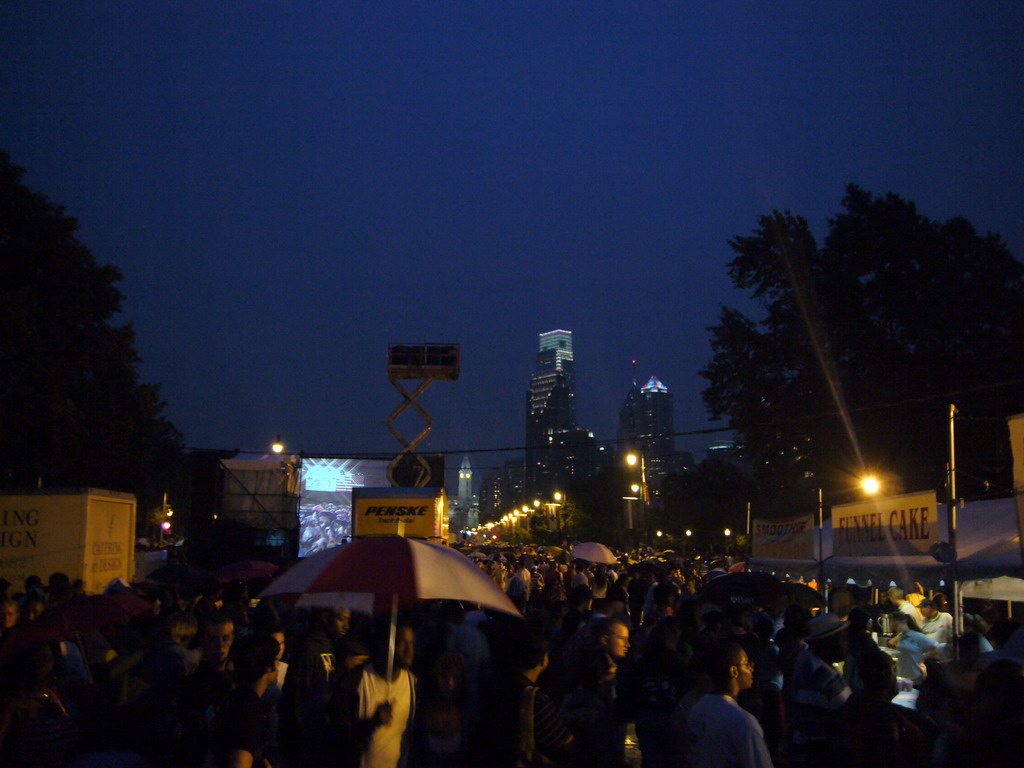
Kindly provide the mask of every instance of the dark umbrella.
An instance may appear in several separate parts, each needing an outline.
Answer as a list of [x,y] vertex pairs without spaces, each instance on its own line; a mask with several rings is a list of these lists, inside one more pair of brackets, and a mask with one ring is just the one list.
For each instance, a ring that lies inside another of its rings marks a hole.
[[246,581],[271,577],[280,570],[279,566],[266,561],[256,560],[242,560],[222,567],[216,571],[215,576],[220,582],[241,581]]
[[822,594],[803,583],[797,582],[783,582],[782,585],[785,591],[787,603],[798,605],[806,609],[819,608],[824,608],[827,604],[827,600]]
[[145,578],[148,580],[162,583],[196,587],[204,586],[216,580],[214,575],[211,571],[197,566],[180,563],[168,563],[156,569]]
[[733,605],[756,605],[765,606],[786,600],[786,593],[781,582],[770,574],[761,572],[743,572],[724,574],[712,579],[697,593],[696,598],[700,601],[724,606]]

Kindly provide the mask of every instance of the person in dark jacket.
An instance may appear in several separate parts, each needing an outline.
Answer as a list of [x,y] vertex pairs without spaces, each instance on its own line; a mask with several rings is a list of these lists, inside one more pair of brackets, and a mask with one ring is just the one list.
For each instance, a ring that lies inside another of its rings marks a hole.
[[322,763],[327,746],[325,730],[328,708],[336,683],[336,654],[338,645],[349,629],[350,612],[346,609],[317,609],[312,613],[309,631],[292,644],[292,651],[279,705],[282,744],[286,752],[294,757],[297,765],[313,765]]
[[[539,628],[529,626],[507,649],[509,658],[495,667],[506,670],[483,693],[483,705],[476,738],[477,753],[488,755],[488,765],[494,768],[510,768],[518,763],[528,765],[536,752],[556,766],[571,765],[576,751],[575,741],[549,698],[536,687],[537,679],[549,663],[547,639]],[[532,716],[526,720],[532,725],[532,739],[520,727],[523,715],[532,711]]]
[[222,709],[217,715],[212,730],[211,751],[214,764],[220,768],[263,768],[266,764],[266,752],[270,729],[269,714],[260,700],[269,685],[276,680],[279,643],[272,635],[254,634],[240,638],[232,650],[233,674],[236,687],[229,693]]

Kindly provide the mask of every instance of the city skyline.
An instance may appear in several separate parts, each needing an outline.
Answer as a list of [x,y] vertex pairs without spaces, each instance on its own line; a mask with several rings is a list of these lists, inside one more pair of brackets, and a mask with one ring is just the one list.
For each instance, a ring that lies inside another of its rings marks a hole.
[[[400,399],[388,383],[384,354],[389,343],[452,342],[462,347],[462,378],[433,385],[422,401],[435,422],[424,452],[449,452],[455,470],[462,451],[523,447],[523,381],[535,365],[535,334],[556,328],[573,330],[577,421],[601,440],[613,440],[634,358],[673,392],[677,450],[698,453],[720,437],[702,405],[700,369],[712,359],[708,332],[725,304],[756,317],[759,307],[732,286],[729,239],[749,234],[771,209],[793,211],[820,237],[851,181],[876,194],[897,193],[934,220],[966,216],[980,232],[1000,232],[1018,259],[1024,252],[1021,113],[1024,109],[1023,7],[1008,3],[928,4],[717,3],[561,6],[537,3],[456,7],[265,6],[100,3],[8,4],[0,18],[4,46],[0,79],[7,117],[0,125],[0,145],[25,172],[24,183],[77,217],[81,242],[122,272],[123,311],[114,321],[134,325],[142,381],[160,385],[166,413],[190,448],[264,450],[278,434],[290,451],[387,454],[399,448],[384,423]],[[511,457],[497,452],[474,457],[476,474]]]

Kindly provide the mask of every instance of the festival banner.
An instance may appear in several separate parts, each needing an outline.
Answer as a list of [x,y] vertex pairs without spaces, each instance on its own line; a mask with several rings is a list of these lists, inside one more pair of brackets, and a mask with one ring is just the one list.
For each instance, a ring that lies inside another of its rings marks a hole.
[[752,554],[754,558],[787,559],[799,559],[803,560],[815,558],[813,538],[814,528],[812,515],[784,519],[764,520],[752,520],[753,534]]
[[1024,414],[1018,414],[1008,418],[1008,422],[1013,462],[1013,481],[1014,495],[1018,521],[1018,529],[1022,550],[1022,556],[1024,556]]
[[933,490],[875,499],[831,507],[834,539],[833,554],[837,556],[892,556],[927,555],[931,546],[940,541],[940,535],[936,496]]

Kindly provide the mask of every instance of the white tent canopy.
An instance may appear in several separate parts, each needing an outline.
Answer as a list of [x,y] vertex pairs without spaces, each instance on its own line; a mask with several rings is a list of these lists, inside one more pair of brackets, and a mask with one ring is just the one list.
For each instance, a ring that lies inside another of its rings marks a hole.
[[[1014,500],[1010,498],[970,502],[957,509],[957,570],[960,581],[992,579],[1004,576],[1019,577],[1024,575],[1020,536]],[[938,562],[930,555],[900,556],[832,557],[832,521],[827,521],[821,536],[825,575],[835,583],[841,583],[850,578],[861,584],[887,585],[891,581],[907,588],[918,582],[926,586],[937,587],[939,581],[952,579],[951,567]],[[781,577],[816,578],[819,566],[818,560],[791,560],[760,558],[749,559],[748,569],[771,571]],[[946,505],[938,505],[940,540],[948,541]],[[818,534],[816,530],[811,533],[814,538],[814,551],[818,553]]]

